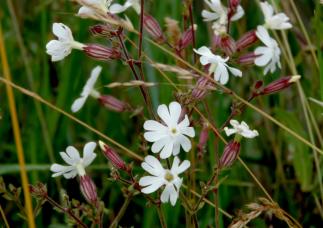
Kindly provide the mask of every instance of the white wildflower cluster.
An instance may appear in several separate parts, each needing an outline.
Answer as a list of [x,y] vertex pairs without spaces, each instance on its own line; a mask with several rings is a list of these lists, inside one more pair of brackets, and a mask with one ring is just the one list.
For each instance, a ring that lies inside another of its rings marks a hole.
[[[264,67],[264,74],[276,72],[277,67],[281,68],[280,58],[281,52],[277,42],[269,35],[268,29],[273,30],[284,30],[292,27],[288,17],[283,13],[275,14],[272,6],[267,2],[260,2],[261,9],[264,15],[265,23],[258,26],[255,35],[265,46],[261,46],[255,49],[253,56],[254,56],[253,60],[255,65],[262,67]],[[220,0],[204,0],[209,10],[202,10],[202,16],[205,22],[212,22],[212,28],[216,36],[225,37],[229,31],[227,31],[229,23],[230,23],[239,19],[244,15],[244,11],[241,5],[236,6],[234,14],[230,16],[230,10],[234,10],[223,6]],[[210,48],[204,46],[194,51],[200,56],[200,63],[204,66],[208,66],[208,70],[210,74],[214,74],[214,80],[215,80],[224,85],[229,82],[229,71],[233,76],[242,77],[242,73],[239,69],[229,66],[228,62],[230,58],[229,56],[224,57],[213,53]],[[224,44],[231,48],[235,48],[235,46],[231,44]]]
[[143,177],[140,179],[139,184],[144,187],[141,192],[148,194],[155,191],[161,187],[165,186],[160,198],[162,202],[166,202],[170,201],[173,206],[176,202],[179,195],[179,190],[183,179],[177,176],[190,167],[190,161],[184,160],[180,165],[180,161],[177,156],[180,152],[181,148],[186,152],[190,152],[192,145],[188,137],[195,137],[194,127],[190,127],[190,123],[187,114],[183,116],[182,111],[183,111],[181,105],[177,102],[171,102],[168,107],[164,104],[159,106],[157,110],[158,115],[160,118],[160,122],[153,120],[147,120],[144,124],[144,128],[146,131],[143,137],[149,142],[153,142],[151,149],[153,153],[160,153],[160,159],[167,159],[174,155],[172,167],[164,169],[159,160],[151,155],[147,156],[142,164],[142,168],[152,175]]

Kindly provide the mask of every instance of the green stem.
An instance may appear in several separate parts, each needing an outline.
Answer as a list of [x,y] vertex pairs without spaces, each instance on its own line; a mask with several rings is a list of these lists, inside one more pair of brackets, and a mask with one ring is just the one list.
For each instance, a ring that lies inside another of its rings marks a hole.
[[167,228],[167,226],[164,214],[162,210],[161,205],[156,205],[156,207],[159,218],[161,225],[162,228]]
[[112,228],[116,228],[121,219],[124,215],[132,199],[132,194],[129,194],[125,199],[125,200],[120,210],[109,227]]

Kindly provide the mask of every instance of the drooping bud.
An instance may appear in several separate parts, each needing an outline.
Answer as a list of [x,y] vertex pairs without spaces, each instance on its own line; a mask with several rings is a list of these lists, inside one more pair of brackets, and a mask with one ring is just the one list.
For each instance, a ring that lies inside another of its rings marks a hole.
[[107,24],[99,24],[90,27],[90,31],[94,36],[107,37],[112,37],[117,36],[120,32],[121,34],[122,30],[116,29]]
[[110,95],[101,95],[98,99],[101,104],[105,107],[111,110],[118,112],[123,112],[129,110],[130,105]]
[[280,91],[288,87],[292,84],[300,79],[302,77],[299,75],[295,75],[293,76],[289,76],[283,77],[269,84],[262,89],[259,93],[259,95],[267,95],[275,93]]
[[254,63],[255,59],[259,56],[257,55],[253,52],[249,52],[251,53],[248,53],[239,57],[237,61],[238,64],[247,65],[255,64]]
[[156,42],[161,43],[165,42],[165,38],[163,34],[162,30],[159,24],[156,19],[151,16],[151,15],[144,13],[143,18],[144,28],[149,34]]
[[101,45],[93,44],[88,44],[90,45],[86,45],[83,49],[86,54],[91,57],[97,60],[104,61],[110,60],[113,59],[118,59],[121,57],[121,53],[118,49],[114,48],[109,48]]
[[208,79],[209,78],[204,77],[200,77],[197,82],[195,87],[193,88],[192,93],[192,97],[196,100],[201,100],[206,96],[207,92],[213,88],[213,82]]
[[197,27],[195,24],[192,29],[192,26],[190,26],[186,31],[185,30],[181,36],[180,40],[178,42],[177,47],[178,51],[180,51],[184,49],[189,45],[192,43],[193,39],[193,34]]
[[84,197],[87,201],[88,202],[94,205],[97,205],[98,201],[97,192],[96,186],[91,177],[87,175],[83,175],[85,176],[80,176],[80,189]]
[[201,159],[203,156],[203,152],[207,143],[207,142],[209,135],[209,127],[208,123],[204,123],[203,126],[203,127],[200,134],[198,146],[197,144],[198,156]]
[[224,151],[220,159],[219,166],[222,168],[226,167],[230,167],[237,158],[239,156],[240,148],[240,142],[238,142],[234,140],[232,140],[225,146]]
[[236,52],[236,44],[232,37],[226,34],[224,35],[214,35],[213,39],[213,43],[215,46],[216,47],[220,48],[226,55],[230,56],[234,53]]
[[240,51],[246,48],[255,43],[258,39],[257,35],[256,37],[256,33],[255,29],[244,34],[236,43],[237,51]]
[[120,157],[117,153],[117,152],[113,150],[113,149],[103,142],[101,141],[99,141],[99,144],[102,151],[104,155],[111,163],[115,168],[127,171],[128,169],[125,163]]

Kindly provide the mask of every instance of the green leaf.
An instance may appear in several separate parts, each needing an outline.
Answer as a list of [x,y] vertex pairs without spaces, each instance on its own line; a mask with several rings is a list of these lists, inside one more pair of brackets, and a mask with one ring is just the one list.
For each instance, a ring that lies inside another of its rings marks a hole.
[[[283,136],[286,141],[288,150],[292,152],[293,165],[297,179],[301,186],[302,191],[306,192],[311,190],[312,186],[313,166],[313,157],[308,147],[298,140],[294,139],[290,134],[283,132]],[[279,120],[294,131],[299,134],[306,138],[303,127],[299,121],[295,116],[295,114],[281,109],[276,109],[275,112]]]

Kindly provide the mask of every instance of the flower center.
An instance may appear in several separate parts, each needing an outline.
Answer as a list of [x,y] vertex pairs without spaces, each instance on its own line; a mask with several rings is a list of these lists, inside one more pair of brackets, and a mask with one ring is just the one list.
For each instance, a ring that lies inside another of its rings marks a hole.
[[77,171],[79,176],[84,176],[86,174],[83,163],[81,160],[80,163],[79,161],[76,165],[75,163],[75,167]]
[[172,173],[168,170],[167,169],[164,177],[166,181],[167,180],[169,182],[173,181],[174,179],[174,177]]
[[176,134],[177,133],[177,129],[175,128],[171,128],[171,132],[172,134]]

